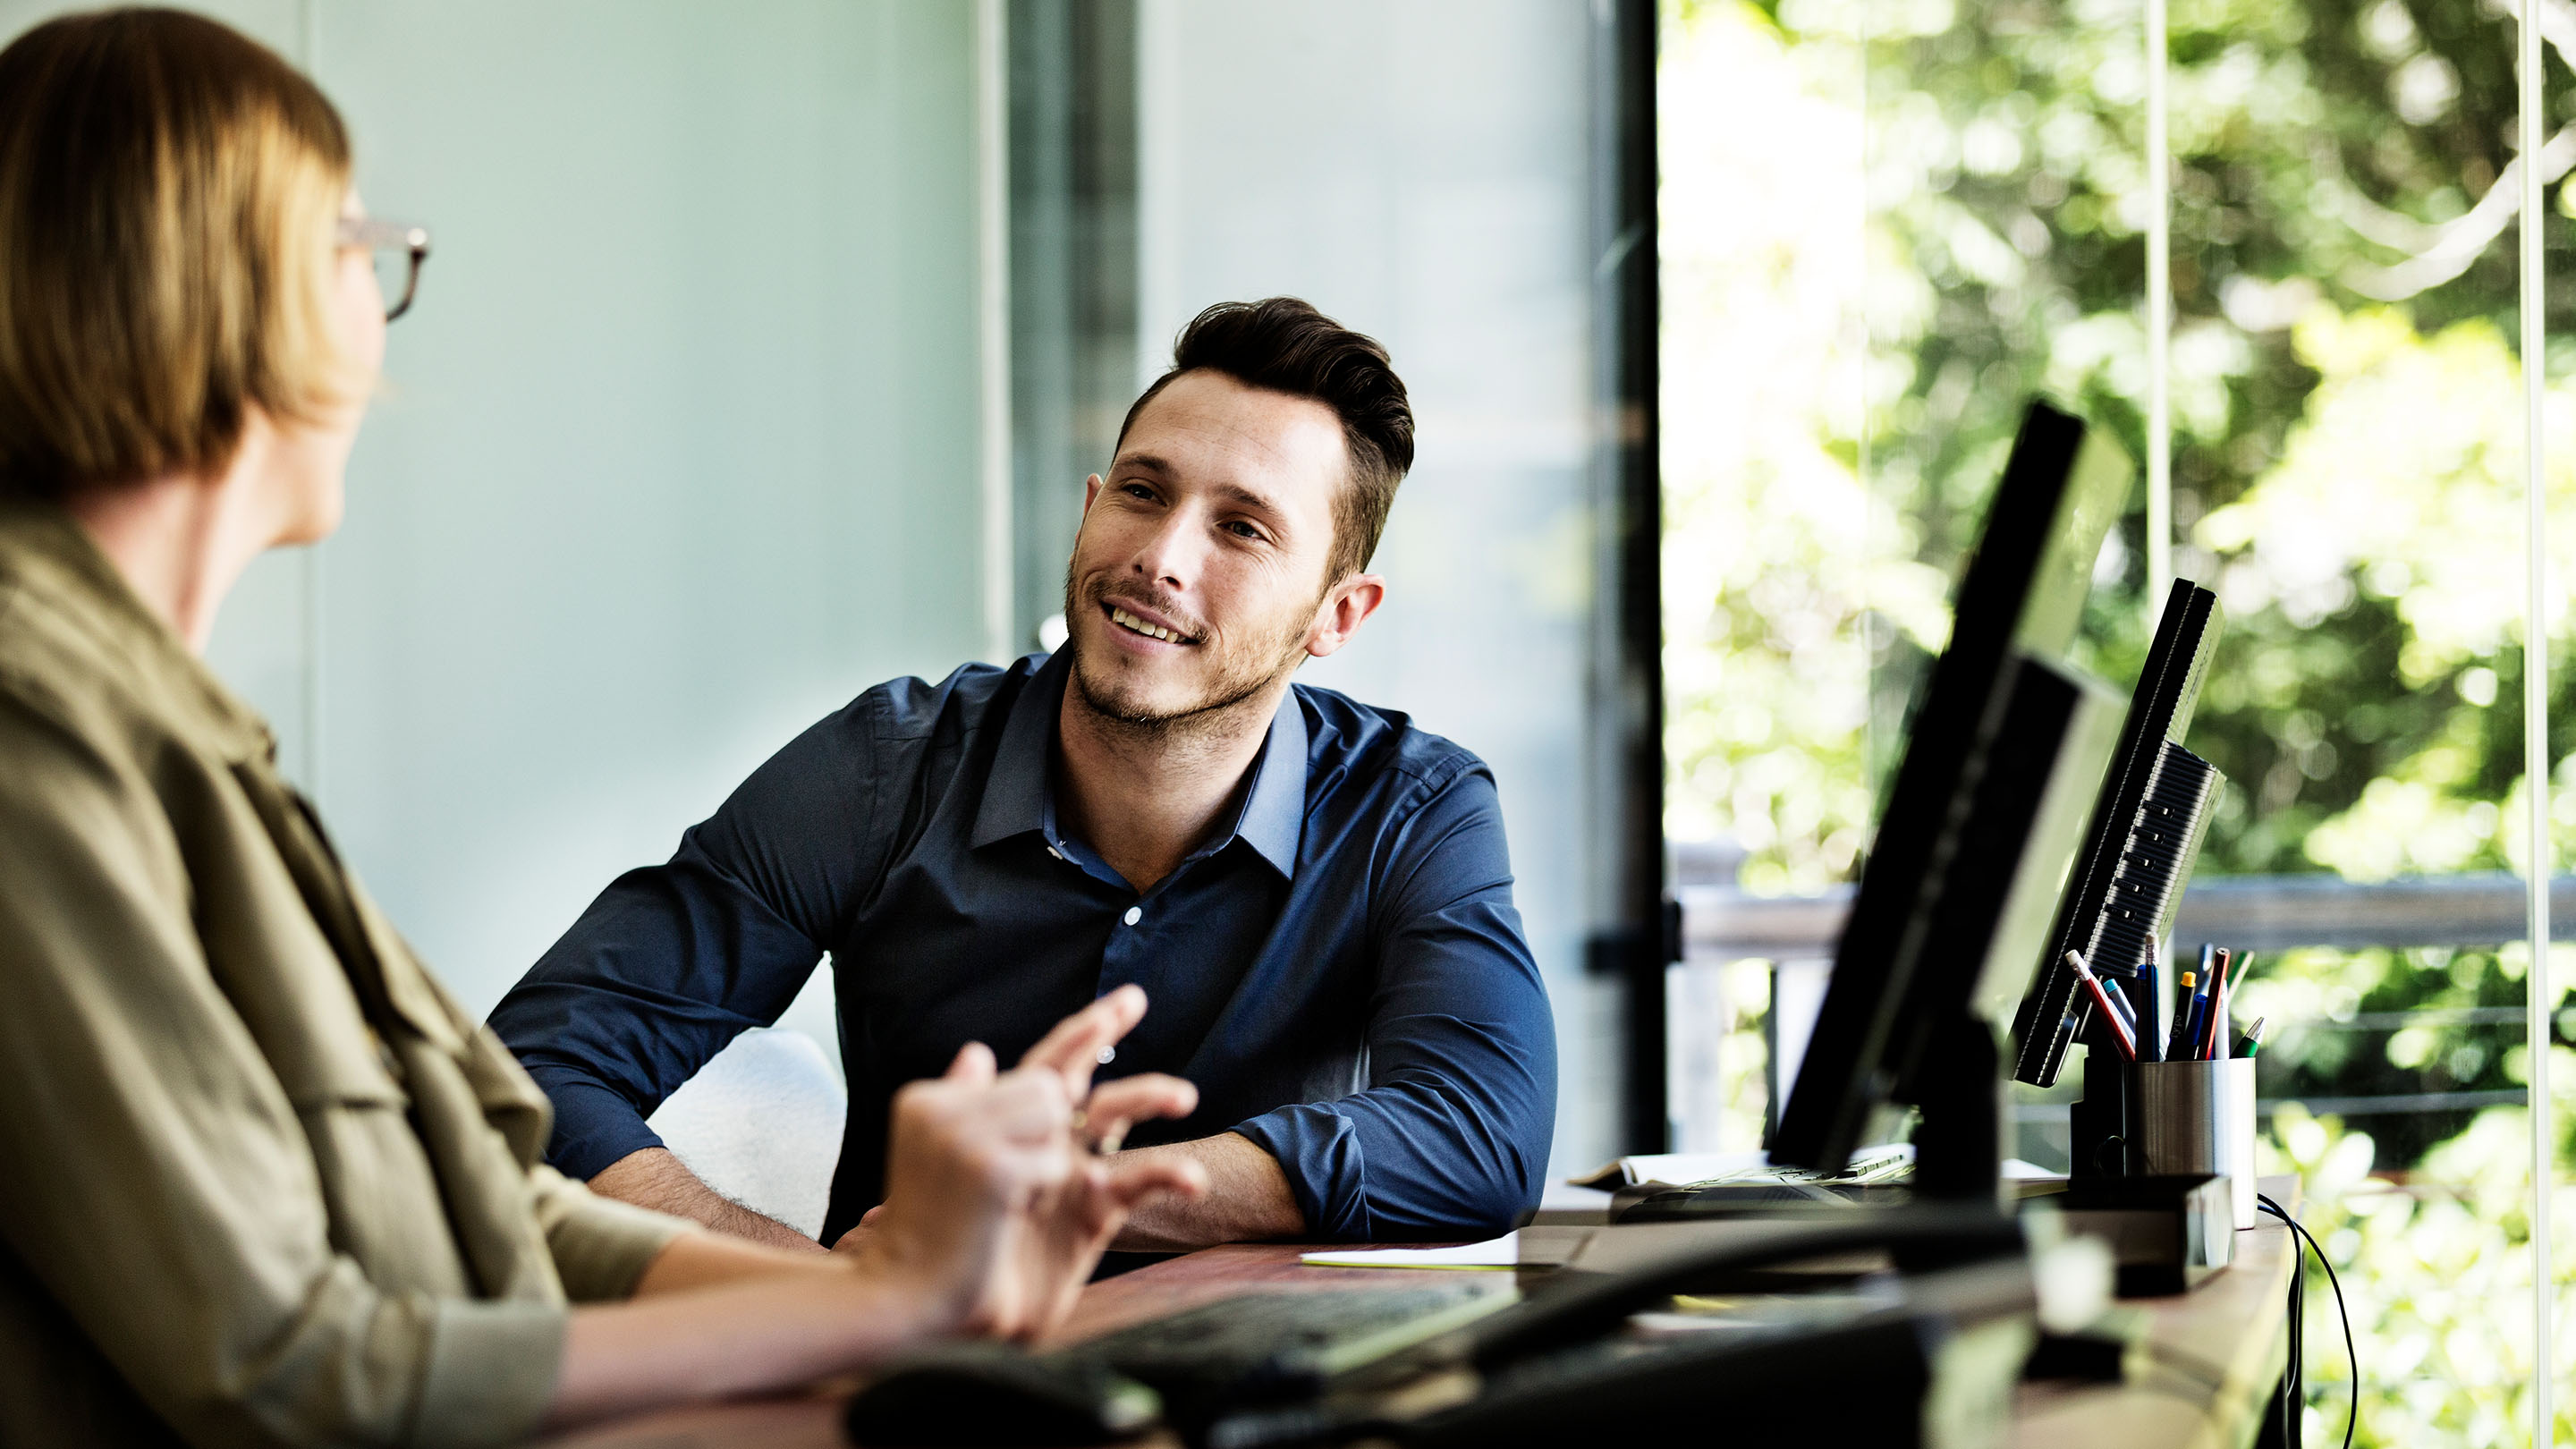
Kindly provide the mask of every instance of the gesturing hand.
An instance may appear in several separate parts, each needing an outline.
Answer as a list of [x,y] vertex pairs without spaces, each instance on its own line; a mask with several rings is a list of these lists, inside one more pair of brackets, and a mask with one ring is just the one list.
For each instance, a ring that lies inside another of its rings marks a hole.
[[887,1199],[839,1246],[872,1272],[916,1281],[934,1305],[934,1315],[960,1331],[1033,1338],[1063,1319],[1100,1254],[1136,1203],[1165,1192],[1194,1197],[1205,1190],[1205,1173],[1194,1163],[1099,1157],[1096,1147],[1115,1144],[1140,1119],[1187,1115],[1196,1105],[1196,1089],[1178,1078],[1148,1073],[1092,1089],[1089,1078],[1100,1051],[1123,1037],[1145,1013],[1145,994],[1131,984],[1109,994],[1059,1024],[1008,1073],[998,1075],[991,1051],[978,1042],[963,1047],[943,1078],[906,1085],[894,1098]]

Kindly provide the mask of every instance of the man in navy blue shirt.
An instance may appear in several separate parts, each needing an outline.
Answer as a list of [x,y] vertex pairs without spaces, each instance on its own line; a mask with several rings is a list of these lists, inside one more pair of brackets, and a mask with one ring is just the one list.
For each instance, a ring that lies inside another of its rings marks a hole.
[[1299,663],[1345,646],[1386,595],[1367,565],[1413,450],[1410,405],[1382,347],[1291,298],[1210,307],[1182,334],[1170,369],[1130,409],[1108,476],[1093,475],[1065,589],[1069,640],[1051,655],[879,685],[788,743],[659,865],[620,876],[497,1007],[491,1021],[556,1104],[551,1160],[597,1190],[786,1246],[817,1244],[710,1191],[663,1147],[643,1118],[744,1028],[774,1022],[828,952],[834,968],[850,1109],[822,1241],[835,1242],[880,1198],[890,1097],[977,1039],[1011,1060],[1067,1013],[1127,982],[1142,986],[1152,1005],[1101,1074],[1172,1071],[1201,1089],[1194,1116],[1138,1128],[1125,1151],[1188,1157],[1208,1170],[1210,1193],[1137,1213],[1119,1246],[1172,1249],[1267,1236],[1346,1240],[1479,1235],[1505,1228],[1536,1200],[1552,1134],[1556,1072],[1550,1009],[1518,921],[1494,781],[1476,756],[1393,715],[1291,680]]

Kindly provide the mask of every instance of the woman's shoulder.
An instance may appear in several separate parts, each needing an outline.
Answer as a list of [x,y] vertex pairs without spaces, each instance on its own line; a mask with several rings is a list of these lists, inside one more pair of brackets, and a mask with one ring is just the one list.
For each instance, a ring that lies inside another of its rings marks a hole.
[[165,755],[174,746],[188,753],[246,757],[266,751],[268,735],[258,716],[229,693],[157,618],[152,617],[60,510],[0,505],[0,695],[23,725],[41,726],[107,758]]

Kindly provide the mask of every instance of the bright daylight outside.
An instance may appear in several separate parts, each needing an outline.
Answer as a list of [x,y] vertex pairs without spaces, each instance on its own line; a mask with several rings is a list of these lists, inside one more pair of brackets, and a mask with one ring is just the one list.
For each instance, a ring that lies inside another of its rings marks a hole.
[[[2362,1368],[2356,1444],[2526,1444],[2533,1373],[2525,1009],[2530,953],[2518,940],[2523,866],[2524,411],[2517,337],[2515,0],[2171,0],[2172,564],[2221,596],[2227,632],[2188,741],[2228,779],[2194,881],[2249,893],[2336,888],[2350,904],[2339,948],[2284,943],[2258,960],[2238,1013],[2270,1023],[2259,1067],[2270,1170],[2301,1173],[2308,1221],[2342,1277]],[[2148,415],[2146,62],[2139,0],[1685,0],[1665,7],[1661,78],[1669,828],[1685,901],[1824,894],[1853,879],[1908,690],[1947,630],[1946,594],[2027,396],[2045,392],[2146,457]],[[2576,130],[2568,87],[2576,5],[2547,0],[2548,398],[2555,861],[2576,859],[2576,370]],[[1677,986],[1676,1109],[1687,1148],[1755,1146],[1772,1096],[1773,989],[1801,964],[1784,948],[1776,961],[1693,957]],[[2144,489],[2097,574],[2084,662],[2126,692],[2149,638]],[[2306,1442],[2339,1440],[2350,1389],[2332,1296],[2310,1275]],[[2555,1253],[2557,1442],[2575,1442],[2568,1253]],[[2020,1155],[2064,1166],[2063,1084],[2023,1099]],[[2551,1076],[2561,1132],[2576,1121],[2576,1062],[2562,1043]],[[2546,1000],[2561,1003],[2576,960],[2559,947]],[[2556,1040],[2576,1038],[2576,1010],[2558,1010]]]

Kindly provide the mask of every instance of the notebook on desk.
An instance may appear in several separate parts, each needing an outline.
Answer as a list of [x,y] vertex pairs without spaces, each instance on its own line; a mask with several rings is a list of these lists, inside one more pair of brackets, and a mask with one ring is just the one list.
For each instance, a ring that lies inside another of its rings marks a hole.
[[[1612,1186],[1612,1222],[1678,1221],[1707,1216],[1831,1213],[1852,1208],[1897,1206],[1912,1200],[1913,1146],[1899,1143],[1860,1149],[1845,1172],[1825,1174],[1772,1166],[1760,1153],[1643,1155],[1620,1159],[1585,1182]],[[2016,1158],[2002,1163],[2002,1174],[2020,1197],[2060,1189],[2065,1176]]]
[[1845,1172],[1832,1176],[1772,1165],[1763,1151],[1704,1153],[1639,1154],[1623,1157],[1583,1177],[1569,1179],[1570,1185],[1615,1191],[1703,1186],[1720,1183],[1863,1183],[1899,1180],[1911,1172],[1914,1151],[1910,1143],[1892,1143],[1859,1149]]

